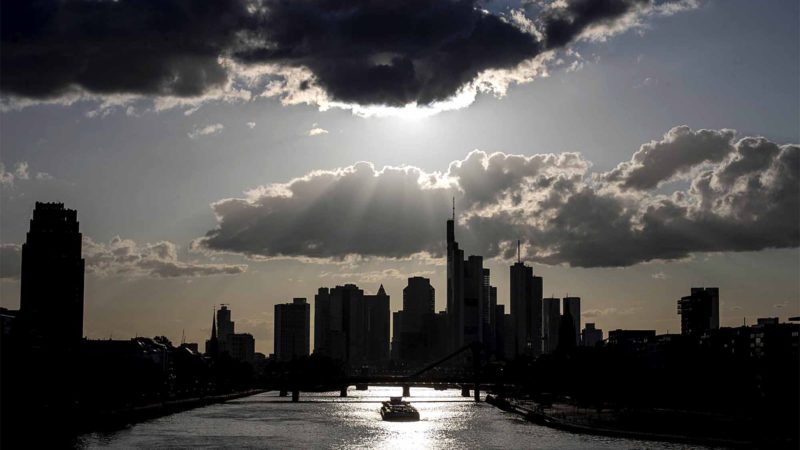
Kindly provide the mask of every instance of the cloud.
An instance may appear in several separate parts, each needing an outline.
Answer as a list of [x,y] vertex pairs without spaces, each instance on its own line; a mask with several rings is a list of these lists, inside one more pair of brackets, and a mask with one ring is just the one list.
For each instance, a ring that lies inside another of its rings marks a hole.
[[[26,181],[31,179],[31,175],[29,169],[29,164],[25,161],[21,161],[16,164],[13,171],[7,171],[5,165],[0,161],[0,186],[13,187],[17,181],[25,180]],[[43,172],[37,172],[34,178],[37,180],[52,180],[53,178],[49,173]]]
[[98,243],[84,236],[83,247],[83,254],[88,272],[103,276],[142,276],[164,278],[221,275],[233,275],[243,273],[247,270],[247,265],[213,264],[205,264],[180,261],[177,254],[177,245],[167,241],[161,241],[154,244],[149,243],[141,245],[129,239],[123,239],[117,236],[107,243]]
[[502,95],[508,83],[528,82],[541,70],[530,67],[538,56],[561,49],[577,40],[601,41],[631,28],[641,28],[649,16],[670,14],[696,6],[693,1],[617,0],[570,0],[500,12],[489,12],[476,0],[419,0],[407,2],[299,0],[225,0],[206,2],[179,0],[56,1],[36,0],[1,2],[0,90],[6,96],[5,107],[45,102],[71,103],[86,98],[105,104],[95,114],[116,106],[128,106],[142,97],[164,99],[155,108],[186,106],[191,113],[205,101],[244,101],[261,96],[280,96],[283,102],[348,107],[355,111],[364,106],[427,106],[446,102],[464,93],[466,100],[481,91]]
[[669,278],[669,276],[663,272],[657,272],[655,273],[654,273],[650,276],[654,279],[661,280],[665,280]]
[[[526,258],[542,263],[590,267],[627,266],[647,261],[681,259],[698,252],[747,251],[798,246],[800,240],[798,176],[800,169],[800,145],[778,145],[760,137],[746,137],[728,146],[733,130],[692,130],[678,126],[667,133],[664,141],[644,145],[628,166],[617,167],[615,175],[590,173],[591,163],[577,153],[543,154],[528,156],[472,151],[465,159],[452,162],[445,172],[427,172],[411,166],[378,168],[365,162],[333,170],[317,170],[288,182],[262,186],[246,193],[245,197],[224,199],[211,204],[219,224],[192,245],[212,251],[237,253],[259,258],[282,257],[344,259],[351,255],[402,258],[423,254],[442,257],[444,222],[450,213],[450,199],[455,196],[458,209],[458,239],[468,252],[489,257],[514,258],[517,238],[526,241]],[[668,195],[645,188],[684,173],[691,174],[689,186]],[[699,157],[687,154],[683,139],[674,136],[698,136],[703,146],[688,138]],[[630,180],[636,180],[631,189],[618,188]]]
[[196,139],[200,137],[205,136],[217,134],[221,133],[224,128],[223,124],[217,123],[211,124],[201,127],[196,127],[186,135],[191,139]]
[[308,133],[309,136],[316,136],[326,134],[328,134],[328,130],[324,129],[320,127],[315,123],[314,123]]
[[621,163],[613,170],[603,175],[606,181],[618,182],[623,189],[636,189],[643,190],[655,188],[661,183],[671,180],[678,175],[685,174],[691,169],[702,163],[710,163],[719,162],[734,150],[735,131],[726,129],[720,130],[705,130],[693,131],[687,126],[678,126],[666,133],[660,141],[655,141],[642,145],[629,161]]
[[0,244],[0,279],[18,279],[21,271],[21,246],[17,244]]
[[247,122],[246,124],[250,129],[254,129],[256,127],[256,123],[254,122]]

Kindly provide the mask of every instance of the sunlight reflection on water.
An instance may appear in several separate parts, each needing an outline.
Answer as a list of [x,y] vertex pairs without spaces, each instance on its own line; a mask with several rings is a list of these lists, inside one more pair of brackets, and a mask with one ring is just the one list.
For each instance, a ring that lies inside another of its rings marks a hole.
[[477,404],[460,396],[460,390],[437,391],[427,388],[412,388],[410,400],[420,413],[420,422],[382,422],[379,412],[382,401],[401,394],[400,387],[371,387],[366,391],[349,390],[347,398],[340,398],[338,392],[322,393],[301,393],[300,403],[291,403],[290,397],[280,397],[274,391],[225,403],[183,412],[138,424],[128,428],[108,433],[93,433],[81,437],[82,446],[88,448],[106,447],[115,448],[335,448],[342,449],[365,448],[395,449],[420,448],[444,449],[479,448],[551,448],[555,449],[688,448],[680,445],[571,434],[528,423],[516,415],[503,412],[485,403]]

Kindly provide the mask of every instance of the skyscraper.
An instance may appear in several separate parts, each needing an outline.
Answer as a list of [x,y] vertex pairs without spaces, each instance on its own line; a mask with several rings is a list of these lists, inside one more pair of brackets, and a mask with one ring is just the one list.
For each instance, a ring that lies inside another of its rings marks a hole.
[[365,358],[368,363],[380,365],[389,361],[390,357],[390,322],[391,318],[390,305],[390,296],[387,294],[382,284],[375,295],[364,295],[363,300],[364,304],[365,348]]
[[231,319],[231,312],[226,304],[222,304],[217,311],[217,329],[220,351],[228,351],[227,343],[228,339],[228,336],[235,333],[235,324]]
[[575,346],[580,345],[581,317],[580,297],[563,297],[563,311],[565,315],[568,311],[572,319],[575,337]]
[[447,223],[447,315],[449,334],[448,342],[451,352],[471,342],[482,341],[483,337],[484,293],[484,276],[483,261],[481,256],[472,255],[465,261],[463,252],[455,240],[455,208],[453,208],[453,216]]
[[524,264],[518,256],[518,261],[510,267],[510,313],[513,319],[514,327],[514,340],[515,356],[524,355],[538,356],[541,352],[542,326],[542,302],[543,282],[542,278],[533,275],[533,268]]
[[326,356],[346,362],[352,370],[366,363],[378,364],[389,360],[389,323],[390,317],[389,298],[382,286],[376,295],[364,295],[363,290],[352,283],[330,289],[321,287],[315,297],[315,345],[314,352]]
[[305,298],[295,298],[292,303],[282,304],[276,304],[274,310],[274,353],[277,361],[289,361],[309,354],[310,328],[310,307]]
[[404,361],[419,361],[429,359],[433,353],[431,345],[434,338],[433,322],[435,314],[435,290],[430,283],[430,279],[422,277],[411,277],[403,291],[403,310],[395,313],[394,328],[394,344],[397,348],[396,355],[397,359]]
[[542,301],[542,319],[543,353],[548,354],[552,353],[557,349],[558,345],[560,318],[560,304],[561,300],[558,298],[544,298]]
[[79,231],[76,210],[65,209],[63,203],[46,203],[36,202],[26,239],[22,247],[20,307],[20,314],[23,320],[27,338],[34,349],[47,349],[62,352],[75,350],[80,344],[83,334],[84,260],[82,256],[82,235]]
[[455,223],[455,208],[453,208],[453,218],[447,221],[447,300],[446,307],[448,326],[448,349],[452,351],[459,348],[464,345],[463,339],[464,313],[463,303],[464,293],[464,259],[463,261],[464,253],[459,247],[455,239],[454,229]]
[[683,297],[678,301],[678,312],[681,317],[681,333],[685,335],[699,335],[709,330],[719,328],[719,288],[691,288],[691,295]]

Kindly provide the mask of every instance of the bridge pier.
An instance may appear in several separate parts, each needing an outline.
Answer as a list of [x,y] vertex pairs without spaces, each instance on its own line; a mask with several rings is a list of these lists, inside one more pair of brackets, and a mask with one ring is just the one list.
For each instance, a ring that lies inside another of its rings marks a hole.
[[470,397],[470,391],[469,387],[465,386],[462,386],[462,390],[461,395],[463,397]]
[[348,386],[345,386],[341,388],[340,393],[340,397],[346,397],[348,396],[347,389],[348,391]]
[[279,396],[282,397],[286,397],[287,395],[287,390],[285,389],[281,389],[279,392]]
[[292,402],[298,402],[299,400],[299,390],[296,390],[296,389],[292,391]]
[[477,383],[475,383],[474,388],[474,398],[475,402],[480,402],[480,395],[479,384]]
[[405,397],[409,397],[411,396],[410,391],[410,385],[406,385],[408,384],[402,386],[402,396]]

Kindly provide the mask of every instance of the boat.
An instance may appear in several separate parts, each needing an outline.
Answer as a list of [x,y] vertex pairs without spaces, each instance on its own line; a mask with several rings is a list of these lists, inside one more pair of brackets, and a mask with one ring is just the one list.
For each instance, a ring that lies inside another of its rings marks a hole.
[[385,421],[416,421],[420,420],[420,415],[416,408],[411,405],[408,401],[403,401],[401,397],[390,397],[390,401],[384,401],[380,411],[382,419]]

